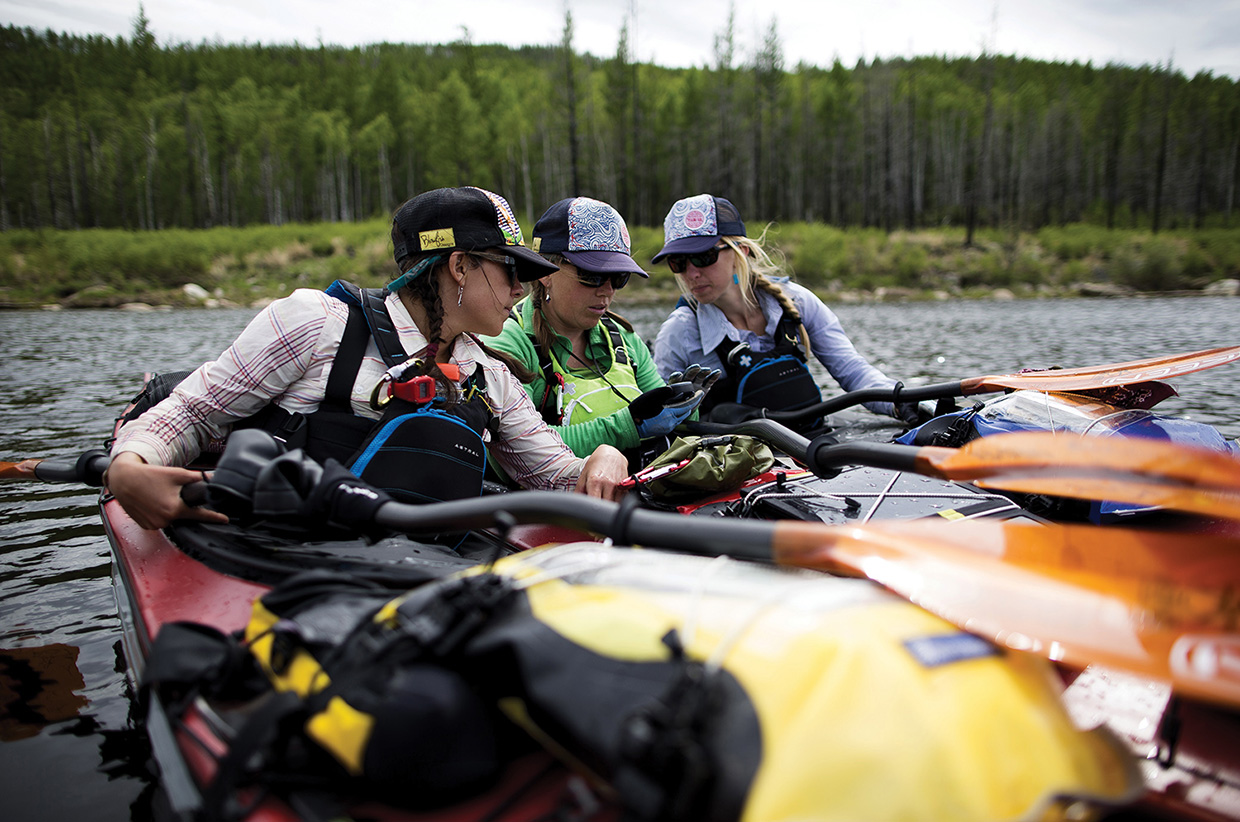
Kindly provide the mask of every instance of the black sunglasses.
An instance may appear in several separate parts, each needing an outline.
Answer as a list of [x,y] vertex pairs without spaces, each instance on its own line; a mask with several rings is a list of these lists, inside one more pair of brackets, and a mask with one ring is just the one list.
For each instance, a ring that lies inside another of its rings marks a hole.
[[496,255],[480,252],[472,252],[472,256],[499,264],[504,267],[505,271],[508,276],[511,283],[515,283],[519,282],[516,258],[506,255]]
[[576,272],[576,277],[582,285],[591,288],[600,288],[609,278],[614,290],[620,290],[626,286],[631,276],[630,272],[605,273],[585,271],[579,268]]
[[727,245],[713,247],[702,252],[686,255],[669,255],[666,260],[672,272],[679,274],[686,272],[689,262],[699,269],[708,267],[716,263],[721,251],[728,249]]

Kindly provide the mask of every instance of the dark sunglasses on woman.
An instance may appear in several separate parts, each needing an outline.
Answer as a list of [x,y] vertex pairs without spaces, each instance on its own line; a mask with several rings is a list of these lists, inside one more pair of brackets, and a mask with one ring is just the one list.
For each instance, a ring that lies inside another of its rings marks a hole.
[[609,278],[614,290],[620,290],[626,286],[631,276],[629,272],[602,273],[587,271],[577,268],[576,277],[582,285],[591,288],[600,288]]
[[689,263],[700,269],[713,265],[717,260],[721,251],[727,249],[727,245],[716,246],[699,253],[686,255],[669,255],[666,260],[672,272],[680,274],[685,272]]
[[502,255],[479,252],[471,252],[475,257],[497,263],[503,267],[509,279],[510,284],[519,282],[518,278],[517,261],[514,257],[506,255]]

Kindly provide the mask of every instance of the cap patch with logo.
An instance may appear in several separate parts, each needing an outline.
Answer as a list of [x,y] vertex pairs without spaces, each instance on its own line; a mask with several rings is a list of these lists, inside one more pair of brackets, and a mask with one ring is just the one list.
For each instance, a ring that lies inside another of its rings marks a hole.
[[679,200],[673,205],[664,219],[665,244],[662,250],[652,259],[657,262],[671,254],[692,254],[707,250],[714,245],[719,237],[730,236],[745,236],[745,227],[738,210],[729,200],[708,194],[701,194]]
[[704,194],[678,201],[669,212],[664,221],[665,243],[689,236],[717,236],[717,223],[714,199],[711,195]]
[[453,248],[456,244],[454,230],[450,227],[419,232],[419,248],[424,251]]

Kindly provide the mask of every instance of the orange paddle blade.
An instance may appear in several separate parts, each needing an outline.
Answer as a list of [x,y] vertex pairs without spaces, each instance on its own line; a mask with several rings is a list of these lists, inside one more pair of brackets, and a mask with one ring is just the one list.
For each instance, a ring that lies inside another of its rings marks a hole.
[[915,460],[917,473],[960,481],[973,481],[979,486],[1022,492],[1090,499],[1102,499],[1157,506],[1206,515],[1240,519],[1240,460],[1229,454],[1163,441],[1140,438],[1088,436],[1049,432],[1020,432],[980,438],[956,450],[929,446],[918,449]]
[[929,521],[902,521],[836,529],[792,521],[775,525],[774,551],[778,563],[862,575],[958,626],[1011,649],[1032,652],[1077,668],[1096,663],[1163,680],[1187,695],[1240,708],[1240,638],[1234,592],[1240,580],[1240,536],[1173,534],[1091,526],[1045,526],[1023,522],[977,521],[947,524]]
[[1240,346],[1230,346],[1114,364],[1071,369],[1036,371],[1005,375],[968,378],[961,381],[963,396],[1006,389],[1024,389],[1042,391],[1074,391],[1161,380],[1223,365],[1240,359]]
[[42,460],[37,459],[29,459],[19,462],[4,462],[0,461],[0,479],[36,479],[35,468]]

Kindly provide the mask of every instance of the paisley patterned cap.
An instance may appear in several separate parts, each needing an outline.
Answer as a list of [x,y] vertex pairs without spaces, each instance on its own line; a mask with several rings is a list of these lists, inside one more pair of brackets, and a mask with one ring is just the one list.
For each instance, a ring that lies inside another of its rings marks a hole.
[[606,203],[586,197],[565,198],[550,207],[539,219],[534,227],[533,249],[541,254],[560,253],[577,267],[587,271],[611,273],[627,272],[646,277],[650,276],[632,259],[630,237],[626,223],[616,209]]
[[676,201],[664,220],[665,245],[651,261],[656,263],[671,254],[693,254],[712,248],[722,236],[746,236],[744,224],[737,209],[729,200],[708,194],[702,194]]

